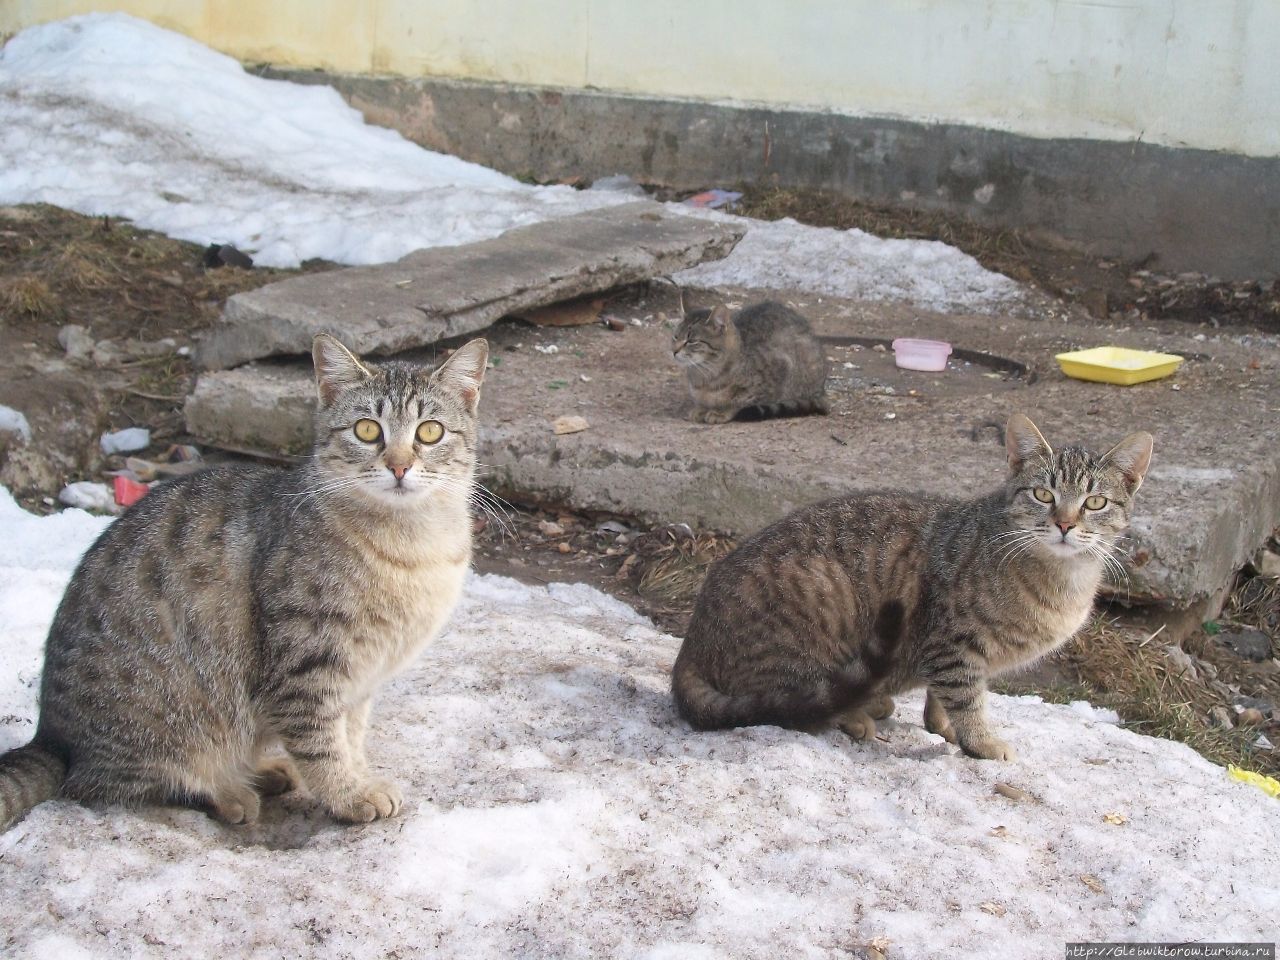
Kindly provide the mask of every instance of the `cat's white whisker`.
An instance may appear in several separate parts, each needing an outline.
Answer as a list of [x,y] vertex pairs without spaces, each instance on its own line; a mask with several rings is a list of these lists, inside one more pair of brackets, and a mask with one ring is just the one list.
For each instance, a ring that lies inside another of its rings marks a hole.
[[296,492],[279,494],[282,498],[297,500],[290,515],[296,516],[298,509],[309,500],[320,499],[330,494],[351,489],[367,482],[363,477],[342,477],[332,478],[316,485]]
[[490,491],[473,478],[467,478],[438,473],[430,473],[426,475],[437,485],[443,488],[466,493],[472,505],[494,522],[504,536],[514,535],[514,527],[511,521],[514,508],[504,500]]

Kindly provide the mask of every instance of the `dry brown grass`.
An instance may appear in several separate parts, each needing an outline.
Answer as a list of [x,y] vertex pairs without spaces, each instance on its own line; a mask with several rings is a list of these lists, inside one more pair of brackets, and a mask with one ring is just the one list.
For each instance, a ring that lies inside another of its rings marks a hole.
[[39,320],[56,320],[64,314],[61,297],[43,279],[33,274],[24,274],[11,278],[0,278],[0,316],[24,317]]
[[735,541],[721,534],[713,532],[690,533],[686,527],[668,526],[650,531],[637,541],[632,551],[636,559],[630,572],[638,592],[647,599],[668,608],[691,610],[709,566],[718,559],[728,554],[736,545]]
[[1275,637],[1280,631],[1280,579],[1258,576],[1241,578],[1225,605],[1221,619],[1230,624],[1255,628]]
[[1095,704],[1114,708],[1128,726],[1142,733],[1182,741],[1215,763],[1230,764],[1272,775],[1280,774],[1280,758],[1275,750],[1258,750],[1252,745],[1261,731],[1258,727],[1219,728],[1208,719],[1212,708],[1224,705],[1222,699],[1198,677],[1194,677],[1167,654],[1160,636],[1150,637],[1099,617],[1080,635],[1069,650],[1070,659],[1090,693],[1085,697]]
[[[30,336],[39,337],[42,323],[80,323],[98,339],[145,338],[196,333],[213,321],[227,296],[297,272],[267,269],[203,268],[202,247],[142,230],[128,222],[105,217],[87,217],[46,205],[28,205],[0,209],[0,301],[6,319],[31,324]],[[323,269],[329,265],[312,262],[302,272]]]
[[55,283],[64,285],[77,292],[99,291],[107,288],[114,282],[119,282],[119,275],[110,257],[106,255],[101,246],[80,240],[72,240],[57,254],[50,266],[50,274]]

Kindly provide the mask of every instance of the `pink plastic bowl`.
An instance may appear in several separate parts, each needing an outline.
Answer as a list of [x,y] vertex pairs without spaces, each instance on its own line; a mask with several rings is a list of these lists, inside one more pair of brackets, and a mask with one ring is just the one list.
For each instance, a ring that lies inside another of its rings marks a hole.
[[948,342],[921,339],[899,338],[892,341],[896,364],[899,368],[922,371],[941,371],[946,369],[947,358],[952,353],[952,347]]

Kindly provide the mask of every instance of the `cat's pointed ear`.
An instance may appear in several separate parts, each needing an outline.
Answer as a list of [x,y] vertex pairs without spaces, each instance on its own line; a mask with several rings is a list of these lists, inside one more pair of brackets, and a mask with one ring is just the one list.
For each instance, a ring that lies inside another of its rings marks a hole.
[[730,324],[730,315],[728,307],[723,304],[719,304],[713,308],[708,319],[712,329],[718,332],[725,330]]
[[431,381],[461,396],[469,413],[475,414],[488,359],[489,349],[487,341],[481,337],[467,343],[455,351],[432,375]]
[[362,364],[357,357],[333,336],[321,333],[314,338],[312,351],[319,397],[324,405],[330,405],[343,392],[371,377],[373,373]]
[[1013,414],[1007,423],[1005,438],[1009,466],[1011,473],[1018,473],[1029,460],[1038,457],[1043,458],[1052,457],[1052,449],[1032,421],[1023,414]]
[[1103,462],[1111,464],[1122,472],[1130,493],[1135,492],[1141,485],[1150,465],[1153,449],[1153,438],[1148,432],[1135,432],[1124,439],[1104,455]]

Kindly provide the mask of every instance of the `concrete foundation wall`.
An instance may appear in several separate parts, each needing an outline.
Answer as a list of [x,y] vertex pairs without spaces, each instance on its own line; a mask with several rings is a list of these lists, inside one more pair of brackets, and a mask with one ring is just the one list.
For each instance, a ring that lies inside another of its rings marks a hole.
[[677,187],[705,187],[767,178],[782,185],[827,187],[876,202],[944,209],[995,225],[1035,229],[1101,255],[1146,259],[1158,269],[1203,271],[1227,278],[1274,278],[1280,264],[1280,3],[1245,0],[831,0],[681,3],[677,0],[551,0],[538,4],[477,0],[5,0],[0,5],[0,34],[88,10],[124,10],[177,29],[245,61],[269,63],[293,79],[332,82],[372,118],[422,143],[514,174],[547,177],[623,173]]
[[0,32],[86,11],[124,10],[181,31],[242,60],[353,73],[430,77],[584,89],[663,98],[680,97],[980,127],[1039,137],[1124,140],[1262,156],[1280,156],[1280,92],[1274,51],[1280,50],[1280,5],[1270,0],[892,0],[704,0],[696,5],[679,0],[544,0],[538,4],[503,0],[29,0],[0,3]]
[[996,226],[1029,229],[1100,255],[1145,260],[1155,269],[1202,271],[1228,278],[1269,278],[1280,275],[1280,160],[1113,141],[1036,138],[972,127],[604,94],[441,81],[345,76],[289,71],[274,74],[294,81],[331,83],[373,122],[392,127],[422,145],[494,167],[516,176],[593,178],[618,173],[683,189],[757,181],[834,189],[868,201],[945,210]]

